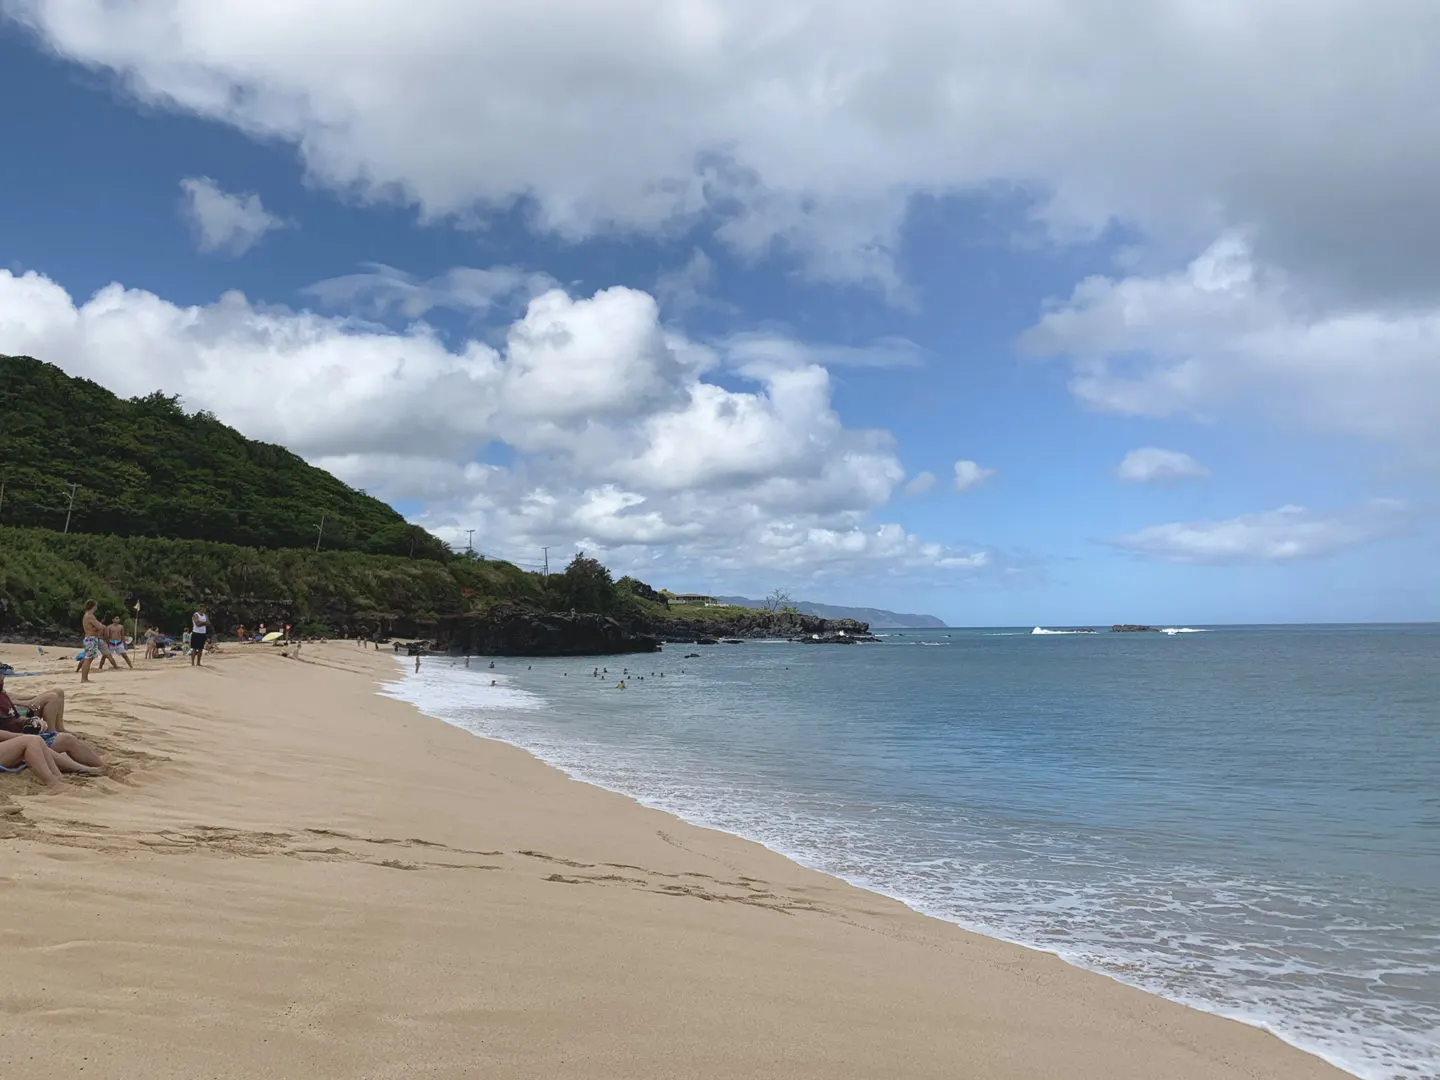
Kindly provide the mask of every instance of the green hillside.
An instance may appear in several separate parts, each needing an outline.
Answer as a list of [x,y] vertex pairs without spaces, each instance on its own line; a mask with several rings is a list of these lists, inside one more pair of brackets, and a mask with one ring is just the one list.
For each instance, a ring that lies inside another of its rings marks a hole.
[[0,356],[0,482],[4,483],[0,525],[62,530],[72,486],[76,484],[69,532],[203,540],[265,549],[315,548],[318,522],[325,516],[323,549],[445,560],[450,554],[444,542],[407,522],[390,506],[350,487],[282,447],[250,440],[205,412],[186,414],[179,399],[159,393],[125,401],[91,381],[69,377],[57,367],[28,357]]
[[502,601],[542,609],[554,603],[541,578],[505,562],[456,558],[446,562],[353,552],[257,549],[212,542],[57,533],[34,529],[0,528],[0,633],[41,638],[76,636],[84,599],[97,599],[103,616],[122,614],[128,625],[139,602],[143,623],[179,633],[197,603],[207,603],[217,626],[227,633],[238,625],[291,622],[305,633],[374,632],[415,634],[441,616],[483,610]]

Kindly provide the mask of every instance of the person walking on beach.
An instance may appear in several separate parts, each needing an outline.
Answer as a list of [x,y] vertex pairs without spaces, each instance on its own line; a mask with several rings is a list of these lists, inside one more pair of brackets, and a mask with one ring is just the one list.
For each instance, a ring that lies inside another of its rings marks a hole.
[[107,641],[108,631],[96,615],[97,602],[92,599],[86,601],[82,617],[83,653],[79,669],[82,684],[88,682],[91,667],[96,658],[106,655],[108,650]]
[[191,662],[193,666],[200,667],[208,636],[208,617],[204,604],[198,606],[192,615],[191,638]]

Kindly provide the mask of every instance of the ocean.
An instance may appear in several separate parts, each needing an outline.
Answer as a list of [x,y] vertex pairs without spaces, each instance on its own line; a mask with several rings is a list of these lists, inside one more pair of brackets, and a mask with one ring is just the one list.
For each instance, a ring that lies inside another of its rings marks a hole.
[[662,654],[594,659],[526,659],[426,660],[419,675],[405,671],[387,691],[443,720],[523,747],[568,773],[704,826],[726,830],[966,928],[1041,949],[1171,999],[1256,1024],[1366,1080],[1440,1077],[1440,625],[1177,628],[1193,633],[1050,634],[1024,629],[889,630],[877,645],[809,646],[781,643],[667,647]]

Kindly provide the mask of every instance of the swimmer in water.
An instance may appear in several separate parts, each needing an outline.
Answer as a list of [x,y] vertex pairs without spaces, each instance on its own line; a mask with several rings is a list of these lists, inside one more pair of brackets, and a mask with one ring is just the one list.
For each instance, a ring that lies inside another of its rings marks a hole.
[[497,685],[497,681],[493,679],[492,679],[491,683],[491,687],[496,687]]
[[626,689],[625,681],[623,679],[618,683],[616,688],[622,690]]

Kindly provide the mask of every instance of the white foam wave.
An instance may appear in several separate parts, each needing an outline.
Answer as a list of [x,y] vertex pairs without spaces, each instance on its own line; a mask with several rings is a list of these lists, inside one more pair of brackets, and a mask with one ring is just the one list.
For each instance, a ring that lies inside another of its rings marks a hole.
[[1207,633],[1212,631],[1203,628],[1175,627],[1168,627],[1166,628],[1161,628],[1161,632],[1169,635],[1197,633]]
[[1065,635],[1090,634],[1094,631],[1088,630],[1062,629],[1049,629],[1037,626],[1030,631],[1031,635]]

